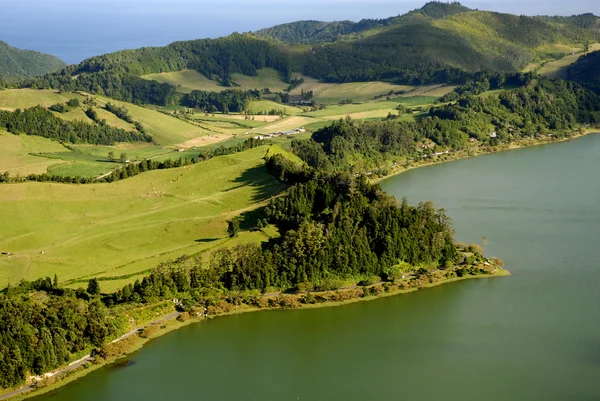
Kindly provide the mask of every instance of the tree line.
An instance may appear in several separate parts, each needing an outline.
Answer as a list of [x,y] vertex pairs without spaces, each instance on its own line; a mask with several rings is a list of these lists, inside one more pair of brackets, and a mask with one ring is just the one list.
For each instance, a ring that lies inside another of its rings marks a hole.
[[404,199],[400,205],[377,186],[347,174],[318,174],[312,180],[292,186],[283,196],[271,200],[266,210],[268,223],[277,225],[282,237],[263,244],[247,244],[214,252],[205,267],[200,261],[190,261],[184,258],[182,262],[164,265],[145,278],[104,298],[108,305],[134,301],[152,302],[183,293],[195,303],[202,302],[211,297],[239,291],[257,291],[297,289],[309,283],[324,289],[336,282],[348,279],[377,276],[386,279],[395,266],[402,262],[414,265],[425,264],[443,267],[453,265],[459,255],[452,241],[452,232],[449,219],[442,210],[436,210],[430,202],[411,207]]
[[[87,184],[101,182],[112,182],[128,178],[149,171],[176,168],[194,164],[218,156],[233,154],[270,143],[268,140],[249,138],[239,144],[228,147],[221,146],[214,149],[206,150],[200,152],[197,157],[188,158],[168,159],[161,161],[146,159],[139,162],[126,162],[126,154],[122,153],[120,159],[122,163],[126,163],[126,165],[115,169],[109,174],[99,179],[92,177],[70,176],[56,175],[47,173],[37,174],[33,173],[22,177],[11,177],[9,172],[0,173],[0,183],[12,183],[29,181],[46,182],[53,182],[77,184]],[[109,152],[109,161],[114,161],[114,156],[113,152]]]
[[57,117],[51,112],[39,105],[25,110],[5,111],[0,110],[0,126],[13,134],[20,134],[35,135],[66,143],[86,143],[100,145],[112,145],[118,142],[133,142],[138,141],[151,142],[152,138],[149,135],[134,131],[128,131],[107,125],[94,125],[79,121],[68,121]]
[[71,361],[73,357],[89,350],[93,347],[101,347],[107,340],[115,338],[124,332],[128,323],[126,317],[110,312],[97,294],[91,294],[82,289],[74,290],[59,287],[55,276],[54,281],[49,278],[28,282],[24,281],[16,287],[7,287],[0,295],[0,365],[0,388],[7,388],[23,384],[29,375],[40,375],[64,365]]
[[[343,119],[316,131],[309,140],[292,142],[292,150],[310,166],[318,170],[329,171],[337,170],[361,172],[368,171],[395,159],[417,159],[432,152],[430,147],[422,148],[423,141],[428,140],[441,149],[461,150],[466,148],[472,139],[481,144],[492,146],[506,144],[526,138],[551,135],[557,137],[563,137],[579,129],[582,124],[600,124],[600,97],[573,82],[547,79],[539,76],[524,75],[514,77],[506,81],[515,84],[521,81],[521,86],[507,89],[495,95],[485,96],[473,95],[490,86],[490,78],[485,76],[480,84],[469,83],[466,88],[457,89],[456,100],[452,103],[431,108],[426,116],[414,122],[392,120],[380,121],[355,121]],[[495,76],[491,81],[499,82]]]
[[240,113],[246,111],[250,101],[254,99],[261,99],[261,91],[225,90],[221,92],[213,92],[198,90],[194,90],[187,94],[183,97],[182,102],[184,106],[200,110],[208,113],[221,112],[225,114],[231,112]]
[[596,51],[580,57],[574,64],[568,67],[568,79],[572,80],[592,90],[596,93],[600,95],[600,51]]

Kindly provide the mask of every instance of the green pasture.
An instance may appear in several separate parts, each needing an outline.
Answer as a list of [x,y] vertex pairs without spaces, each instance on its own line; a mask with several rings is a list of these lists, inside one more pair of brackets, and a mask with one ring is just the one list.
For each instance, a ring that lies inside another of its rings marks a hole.
[[0,286],[16,282],[22,278],[33,279],[57,274],[61,282],[99,275],[116,276],[135,273],[152,267],[162,259],[200,252],[209,248],[219,241],[226,242],[226,220],[251,210],[282,190],[283,186],[266,173],[262,158],[269,147],[264,146],[240,153],[214,158],[198,164],[175,169],[153,171],[110,184],[71,185],[34,182],[0,185],[0,251],[10,255],[0,255]]
[[48,167],[63,163],[61,160],[53,160],[34,155],[41,152],[63,152],[68,150],[59,143],[43,137],[22,135],[15,135],[0,129],[0,149],[2,149],[2,155],[0,158],[0,172],[9,172],[11,176],[33,174],[40,174],[46,172]]

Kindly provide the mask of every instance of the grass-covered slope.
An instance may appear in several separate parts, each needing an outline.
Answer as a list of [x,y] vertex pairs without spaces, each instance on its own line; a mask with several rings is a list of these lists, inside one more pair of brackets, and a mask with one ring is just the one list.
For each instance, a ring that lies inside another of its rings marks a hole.
[[399,84],[416,85],[430,83],[462,83],[476,71],[518,71],[533,63],[558,58],[571,53],[571,48],[600,41],[597,25],[589,16],[571,17],[567,19],[546,17],[540,18],[471,10],[457,3],[430,2],[421,8],[403,15],[380,20],[364,20],[357,23],[305,21],[283,25],[253,33],[235,34],[222,38],[177,42],[167,46],[123,51],[91,58],[78,65],[67,67],[64,71],[25,83],[34,88],[57,88],[99,93],[115,99],[136,103],[148,103],[165,106],[179,102],[182,98],[178,92],[187,92],[211,84],[213,88],[252,84],[264,82],[265,87],[273,86],[273,81],[259,75],[268,68],[285,82],[292,78],[292,71],[323,81],[340,83],[347,82],[392,81]]
[[11,77],[17,77],[21,76],[30,77],[41,75],[56,71],[66,66],[64,62],[54,56],[34,51],[27,50],[23,50],[13,47],[0,40],[0,77],[4,76]]
[[329,22],[309,20],[283,24],[260,30],[254,33],[258,36],[291,44],[314,44],[334,42],[340,39],[347,39],[345,35],[359,35],[367,31],[405,23],[415,18],[437,19],[471,10],[457,2],[449,3],[433,1],[420,8],[401,16],[382,19],[364,19],[358,22],[346,21],[339,21]]
[[[150,172],[111,184],[93,184],[78,186],[35,182],[0,185],[0,225],[3,229],[0,238],[0,251],[12,253],[11,258],[0,254],[0,288],[24,278],[34,279],[56,273],[62,281],[94,276],[123,276],[156,267],[161,261],[209,249],[228,241],[226,234],[227,220],[257,205],[284,188],[264,170],[262,158],[268,149],[264,146],[240,153],[214,158],[192,166]],[[241,236],[235,241],[243,241],[245,237]]]

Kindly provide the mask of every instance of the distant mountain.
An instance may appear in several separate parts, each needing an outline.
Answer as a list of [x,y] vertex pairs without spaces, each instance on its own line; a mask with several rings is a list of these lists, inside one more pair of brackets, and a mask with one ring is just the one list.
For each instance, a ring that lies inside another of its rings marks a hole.
[[321,21],[301,21],[279,25],[254,32],[256,36],[279,41],[290,44],[316,44],[332,42],[342,39],[346,35],[357,34],[377,28],[397,25],[421,18],[430,19],[439,19],[456,14],[471,11],[457,2],[452,3],[430,2],[420,9],[411,11],[405,15],[383,19],[364,19],[358,22],[346,21],[325,22]]
[[600,95],[600,51],[595,51],[579,58],[577,62],[576,62],[567,69],[568,79],[572,80],[592,90]]
[[15,76],[30,77],[42,75],[53,72],[65,67],[66,63],[54,56],[30,50],[23,50],[13,47],[0,40],[0,76],[17,77]]
[[287,81],[295,71],[328,82],[374,81],[381,80],[406,84],[461,83],[478,71],[519,71],[532,62],[560,58],[586,43],[600,42],[599,19],[591,14],[568,17],[530,17],[468,9],[459,3],[430,2],[421,8],[402,15],[379,20],[345,21],[334,22],[304,21],[281,25],[254,33],[236,34],[221,38],[176,42],[167,46],[123,51],[87,59],[62,71],[30,82],[31,87],[47,87],[98,92],[122,100],[161,104],[171,101],[177,88],[167,84],[152,83],[139,77],[146,74],[194,69],[208,77],[218,78],[225,86],[231,82],[231,74],[255,75],[258,69],[268,67],[278,70]]

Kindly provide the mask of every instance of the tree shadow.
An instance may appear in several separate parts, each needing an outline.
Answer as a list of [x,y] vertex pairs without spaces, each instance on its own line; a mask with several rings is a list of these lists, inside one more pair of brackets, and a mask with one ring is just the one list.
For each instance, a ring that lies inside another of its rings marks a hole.
[[200,243],[208,243],[216,241],[220,239],[221,238],[204,238],[202,239],[198,239],[193,242]]
[[257,166],[246,170],[232,182],[241,184],[232,189],[237,189],[246,186],[252,187],[253,191],[251,200],[255,202],[262,202],[281,192],[285,189],[285,185],[280,183],[272,176],[268,172],[265,166]]
[[258,230],[257,225],[258,227],[258,221],[267,217],[265,211],[265,207],[260,207],[260,208],[244,212],[239,217],[240,229],[247,231],[253,231]]

